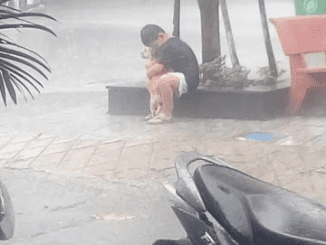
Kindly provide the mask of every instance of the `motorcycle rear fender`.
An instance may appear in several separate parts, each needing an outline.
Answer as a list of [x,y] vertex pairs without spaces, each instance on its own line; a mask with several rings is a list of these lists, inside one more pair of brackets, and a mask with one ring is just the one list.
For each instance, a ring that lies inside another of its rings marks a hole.
[[[237,245],[237,244],[230,236],[220,224],[208,213],[206,212],[205,214],[208,219],[208,222],[212,224],[209,227],[205,222],[200,219],[200,216],[198,212],[176,193],[176,190],[174,185],[170,183],[165,183],[164,185],[167,190],[168,190],[170,194],[170,198],[173,203],[172,209],[173,209],[180,221],[182,221],[181,220],[183,216],[192,216],[192,220],[193,219],[197,221],[194,223],[198,223],[198,225],[202,225],[206,227],[216,234],[218,238],[219,242],[215,244],[230,245]],[[182,222],[181,223],[185,229],[187,232],[187,230],[185,226],[188,226],[192,224],[186,224],[184,225]],[[205,239],[209,239],[207,235]]]
[[178,179],[176,186],[176,191],[178,195],[182,198],[195,209],[199,212],[205,212],[206,208],[197,188],[193,180],[189,170],[190,165],[194,162],[204,164],[212,164],[212,163],[220,165],[227,165],[227,164],[219,160],[212,159],[197,152],[190,152],[186,153],[180,153],[175,159],[175,168],[177,173]]
[[169,199],[172,203],[171,205],[175,207],[178,207],[195,216],[199,217],[198,211],[196,210],[190,205],[182,198],[177,194],[175,184],[171,183],[165,183],[164,186],[167,191],[168,189],[169,195]]
[[208,225],[203,221],[197,217],[192,214],[185,211],[178,207],[173,206],[172,208],[185,230],[188,235],[188,237],[191,241],[193,244],[200,245],[214,245],[221,244],[213,228]]

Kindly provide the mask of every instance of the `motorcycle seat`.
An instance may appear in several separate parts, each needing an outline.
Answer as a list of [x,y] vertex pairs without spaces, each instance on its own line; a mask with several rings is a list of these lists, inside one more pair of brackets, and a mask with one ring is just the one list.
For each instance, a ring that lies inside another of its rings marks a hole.
[[198,168],[194,173],[193,178],[205,205],[207,210],[226,230],[239,244],[247,244],[262,245],[275,243],[278,244],[326,245],[326,208],[315,202],[296,193],[259,180],[252,177],[237,170],[225,166],[215,165],[204,165]]

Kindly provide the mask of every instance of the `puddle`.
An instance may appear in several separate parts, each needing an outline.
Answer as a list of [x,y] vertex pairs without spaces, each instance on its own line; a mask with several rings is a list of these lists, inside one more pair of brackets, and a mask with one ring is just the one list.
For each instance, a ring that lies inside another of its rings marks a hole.
[[123,221],[132,219],[136,218],[136,216],[132,216],[125,214],[108,213],[102,213],[98,215],[93,216],[97,219],[105,220],[106,221]]
[[267,133],[261,133],[255,132],[257,133],[253,133],[243,136],[245,137],[240,137],[237,139],[242,140],[251,140],[260,141],[264,142],[274,140],[275,138],[276,137],[272,135]]

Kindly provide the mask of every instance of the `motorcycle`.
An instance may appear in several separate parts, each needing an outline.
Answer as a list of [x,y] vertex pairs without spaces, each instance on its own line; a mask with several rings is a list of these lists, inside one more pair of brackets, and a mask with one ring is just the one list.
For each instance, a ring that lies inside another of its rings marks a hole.
[[7,190],[4,185],[0,181],[0,240],[9,240],[14,234],[15,220],[13,206],[11,202],[11,200]]
[[196,152],[179,153],[175,159],[175,168],[178,180],[173,184],[168,183],[164,185],[173,197],[173,210],[187,233],[187,238],[176,240],[158,240],[152,245],[265,245],[270,244],[321,245],[326,245],[326,207],[289,190],[261,181],[233,168],[221,160],[209,157]]

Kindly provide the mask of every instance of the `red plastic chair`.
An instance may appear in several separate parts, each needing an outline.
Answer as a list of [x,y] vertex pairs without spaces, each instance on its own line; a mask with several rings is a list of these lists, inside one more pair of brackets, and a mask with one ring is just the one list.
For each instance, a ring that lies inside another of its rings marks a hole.
[[311,87],[322,86],[326,86],[326,15],[312,15],[308,16],[298,16],[282,18],[269,19],[276,27],[284,52],[290,58],[291,76],[291,83],[289,107],[286,109],[290,114],[295,115],[298,113],[304,100],[307,89]]

